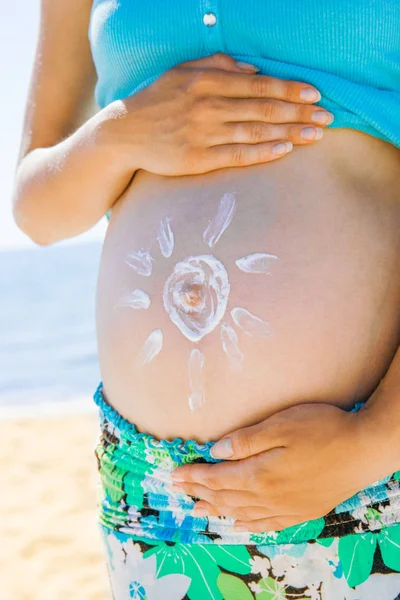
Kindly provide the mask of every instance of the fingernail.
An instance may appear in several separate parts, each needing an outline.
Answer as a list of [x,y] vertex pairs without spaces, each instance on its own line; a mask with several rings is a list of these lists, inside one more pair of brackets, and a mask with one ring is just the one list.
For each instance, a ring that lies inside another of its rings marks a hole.
[[240,532],[248,532],[249,530],[248,528],[242,525],[234,525],[233,528],[235,531]]
[[318,91],[311,88],[306,88],[302,90],[301,89],[300,96],[301,100],[313,102],[318,101],[321,99],[321,95]]
[[203,508],[195,508],[194,510],[193,508],[193,513],[197,516],[202,516],[200,517],[206,516],[209,514],[207,510]]
[[282,143],[279,143],[273,146],[272,151],[274,154],[279,155],[284,154],[292,150],[293,146],[292,142],[286,142]]
[[213,458],[227,458],[233,456],[233,449],[231,439],[227,437],[215,443],[210,449],[210,453]]
[[184,479],[177,474],[172,473],[171,476],[171,477],[174,482],[181,483],[185,481]]
[[237,67],[241,69],[249,70],[250,69],[254,71],[260,71],[260,68],[256,67],[256,66],[249,63],[244,62],[240,61],[237,61],[236,64]]
[[334,115],[331,113],[327,111],[316,111],[312,116],[312,120],[320,124],[330,124],[332,123],[334,119]]
[[301,138],[305,140],[317,140],[322,138],[323,136],[323,129],[318,127],[308,127],[301,130]]

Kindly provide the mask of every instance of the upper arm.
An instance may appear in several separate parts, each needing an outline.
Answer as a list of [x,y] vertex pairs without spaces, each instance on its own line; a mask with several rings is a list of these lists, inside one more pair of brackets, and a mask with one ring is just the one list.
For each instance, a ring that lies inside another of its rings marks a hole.
[[69,135],[98,110],[94,100],[94,89],[96,82],[96,72],[92,57],[88,35],[90,13],[93,0],[41,0],[40,26],[26,104],[18,164],[27,153],[38,147],[48,147],[56,144]]

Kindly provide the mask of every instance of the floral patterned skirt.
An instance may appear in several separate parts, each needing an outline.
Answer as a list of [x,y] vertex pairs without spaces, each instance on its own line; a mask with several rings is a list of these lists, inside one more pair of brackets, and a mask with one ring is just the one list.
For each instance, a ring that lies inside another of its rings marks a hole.
[[95,448],[100,478],[98,493],[98,516],[100,531],[103,538],[113,600],[282,600],[286,599],[339,600],[400,600],[400,471],[373,483],[336,507],[322,518],[305,522],[276,532],[254,533],[233,531],[233,518],[193,516],[192,509],[197,499],[184,493],[179,494],[171,490],[171,471],[179,465],[195,462],[220,462],[209,454],[212,443],[200,444],[192,440],[157,440],[153,436],[139,432],[106,402],[101,383],[93,397],[99,408],[100,436]]

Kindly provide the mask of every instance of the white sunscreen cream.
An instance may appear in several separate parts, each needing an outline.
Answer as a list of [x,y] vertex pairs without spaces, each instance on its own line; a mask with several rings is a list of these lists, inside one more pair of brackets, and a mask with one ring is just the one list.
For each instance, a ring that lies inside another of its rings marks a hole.
[[272,265],[278,258],[277,256],[265,253],[254,253],[247,256],[237,259],[235,262],[238,268],[244,272],[249,273],[262,273],[269,274]]
[[[220,324],[220,337],[222,348],[228,359],[231,368],[236,371],[241,370],[244,358],[238,344],[238,335],[233,326],[223,319],[226,314],[230,291],[230,282],[224,264],[211,253],[187,257],[176,263],[164,286],[162,299],[164,308],[171,320],[185,337],[193,342],[198,342]],[[204,243],[211,248],[216,245],[231,222],[236,211],[235,192],[226,192],[219,201],[216,213],[204,231],[203,236]],[[205,402],[204,356],[199,348],[193,348],[189,356],[189,408],[193,412],[202,407]],[[272,334],[268,323],[242,307],[236,306],[229,311],[233,321],[246,335],[266,338]],[[269,274],[272,266],[279,258],[275,255],[262,252],[256,252],[236,259],[235,264],[242,272],[254,274]],[[175,241],[170,218],[166,216],[159,222],[157,238],[161,254],[166,258],[171,257],[174,251]],[[155,329],[150,333],[141,349],[142,364],[150,363],[160,352],[163,345],[163,333],[161,329]],[[128,255],[126,262],[137,274],[148,276],[152,274],[153,259],[150,252],[142,249]],[[124,294],[118,305],[138,309],[147,309],[151,302],[150,297],[144,290],[135,289]]]
[[162,255],[167,258],[171,256],[173,252],[174,246],[174,235],[170,223],[170,217],[166,217],[161,220],[159,225],[157,238]]
[[127,307],[135,309],[145,309],[149,308],[151,302],[150,297],[146,292],[140,289],[136,289],[130,292],[126,292],[115,306],[114,308],[119,307]]
[[223,264],[212,255],[200,255],[198,256],[190,256],[184,260],[177,263],[172,273],[165,283],[163,295],[163,304],[166,311],[172,321],[189,340],[197,342],[217,326],[223,317],[226,309],[230,288],[227,272]]
[[220,327],[221,340],[223,349],[229,359],[232,369],[236,370],[240,370],[242,367],[243,357],[244,359],[243,353],[239,350],[238,345],[238,337],[235,331],[232,326],[227,323],[223,322]]
[[191,351],[189,359],[189,383],[190,387],[189,404],[190,410],[193,412],[202,406],[205,401],[205,395],[203,381],[204,356],[200,350],[196,348]]
[[125,262],[138,274],[146,276],[150,276],[152,272],[152,258],[150,252],[142,250],[140,250],[130,254],[129,254]]
[[218,241],[223,233],[229,225],[234,215],[236,208],[235,198],[233,193],[225,193],[221,199],[218,206],[217,213],[214,218],[208,225],[203,234],[203,241],[210,247],[214,246]]
[[163,334],[161,329],[154,329],[150,334],[146,340],[142,348],[141,353],[141,358],[142,364],[148,363],[152,360],[158,355],[162,348],[163,340]]
[[271,330],[269,324],[258,317],[252,314],[244,308],[240,307],[234,307],[231,311],[231,315],[233,320],[237,326],[241,328],[247,335],[252,336],[268,337],[271,333]]

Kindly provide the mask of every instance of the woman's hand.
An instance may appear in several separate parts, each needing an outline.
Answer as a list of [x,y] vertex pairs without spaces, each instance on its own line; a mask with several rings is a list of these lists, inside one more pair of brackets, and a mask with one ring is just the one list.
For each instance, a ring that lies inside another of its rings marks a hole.
[[311,103],[319,100],[318,96],[311,100],[301,100],[301,91],[307,89],[317,91],[312,86],[294,81],[288,81],[254,73],[251,69],[245,70],[239,67],[233,58],[223,53],[218,53],[212,56],[183,63],[165,72],[152,83],[135,94],[124,99],[115,101],[106,107],[113,143],[119,146],[124,157],[138,168],[157,174],[171,176],[199,174],[226,167],[237,167],[272,161],[285,155],[273,153],[278,142],[293,142],[288,147],[313,143],[301,137],[302,129],[315,125],[313,117],[316,112],[326,117],[324,122],[318,121],[321,126],[331,122],[333,115],[320,107],[314,107]]
[[226,436],[213,446],[213,456],[233,461],[214,464],[190,464],[179,467],[172,472],[172,478],[180,490],[202,500],[195,505],[195,513],[199,515],[228,516],[237,519],[234,527],[253,532],[277,530],[324,516],[337,505],[368,485],[392,472],[385,456],[385,452],[371,451],[373,444],[372,424],[367,411],[349,412],[328,404],[310,403],[294,406],[276,413],[259,424],[238,430]]

